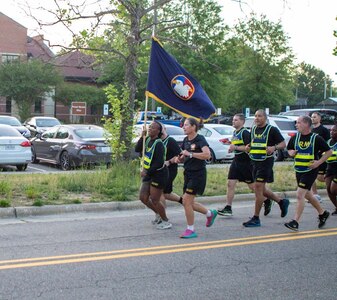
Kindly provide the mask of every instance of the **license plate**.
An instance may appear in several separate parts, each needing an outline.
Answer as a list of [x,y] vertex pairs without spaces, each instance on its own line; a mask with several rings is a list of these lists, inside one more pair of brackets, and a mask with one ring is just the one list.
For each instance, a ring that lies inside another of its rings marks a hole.
[[5,145],[5,150],[14,150],[15,149],[15,145]]
[[109,147],[101,147],[101,152],[106,153],[107,153],[111,152],[111,148]]

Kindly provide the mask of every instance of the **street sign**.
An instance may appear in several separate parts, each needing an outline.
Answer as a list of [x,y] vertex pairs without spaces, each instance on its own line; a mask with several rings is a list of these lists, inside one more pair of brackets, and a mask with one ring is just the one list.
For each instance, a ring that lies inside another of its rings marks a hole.
[[71,113],[72,115],[85,116],[86,114],[86,102],[72,102],[71,109]]
[[109,105],[108,104],[104,104],[103,107],[103,115],[105,116],[109,115]]

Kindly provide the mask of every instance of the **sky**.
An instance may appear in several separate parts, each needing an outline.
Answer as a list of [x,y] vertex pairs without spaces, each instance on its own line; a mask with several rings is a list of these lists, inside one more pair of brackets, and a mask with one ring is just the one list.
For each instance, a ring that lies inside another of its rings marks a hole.
[[[241,7],[236,0],[217,0],[223,6],[222,16],[226,24],[231,25],[237,23],[239,19],[243,19],[248,16],[254,11],[258,14],[264,14],[272,21],[276,22],[280,21],[283,26],[285,32],[290,38],[289,45],[292,47],[298,63],[303,61],[316,67],[324,71],[334,81],[333,85],[337,87],[337,56],[333,56],[332,52],[337,43],[337,38],[333,36],[333,31],[337,29],[337,0],[242,0]],[[9,0],[1,2],[0,11],[13,19],[28,28],[28,35],[34,35],[41,33],[54,44],[61,44],[67,41],[70,36],[60,27],[51,29],[47,28],[42,30],[36,27],[36,23],[23,12],[18,3],[25,3],[25,0]],[[29,5],[37,7],[40,5],[46,6],[51,0],[29,0]],[[107,0],[102,0],[99,2],[105,4]]]

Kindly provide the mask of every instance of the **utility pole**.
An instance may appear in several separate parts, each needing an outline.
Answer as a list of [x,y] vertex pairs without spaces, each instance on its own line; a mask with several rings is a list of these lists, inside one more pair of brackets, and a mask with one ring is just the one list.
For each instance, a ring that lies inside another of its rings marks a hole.
[[324,81],[324,101],[326,98],[326,88],[327,90],[326,78]]

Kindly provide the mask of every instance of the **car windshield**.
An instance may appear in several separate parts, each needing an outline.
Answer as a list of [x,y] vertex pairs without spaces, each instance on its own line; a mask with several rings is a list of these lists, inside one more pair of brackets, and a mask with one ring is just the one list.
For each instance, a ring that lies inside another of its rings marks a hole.
[[295,123],[294,121],[283,121],[275,120],[276,125],[278,126],[280,130],[294,130],[294,131],[296,130]]
[[214,127],[214,130],[218,132],[219,134],[224,135],[231,135],[233,134],[233,130],[232,128],[224,127]]
[[10,117],[6,118],[8,117],[0,117],[0,124],[4,124],[12,126],[21,126],[21,124],[16,118]]
[[102,129],[96,129],[85,128],[81,129],[77,129],[74,131],[76,135],[80,137],[81,138],[87,139],[88,138],[105,138],[105,131]]
[[12,137],[21,136],[19,137],[23,136],[15,129],[10,127],[0,127],[0,137],[4,137],[8,136]]
[[174,127],[166,127],[166,131],[168,135],[185,135],[184,132],[185,131],[181,128],[176,126]]
[[36,125],[39,127],[52,127],[58,125],[60,125],[60,122],[56,119],[37,119],[36,121]]

